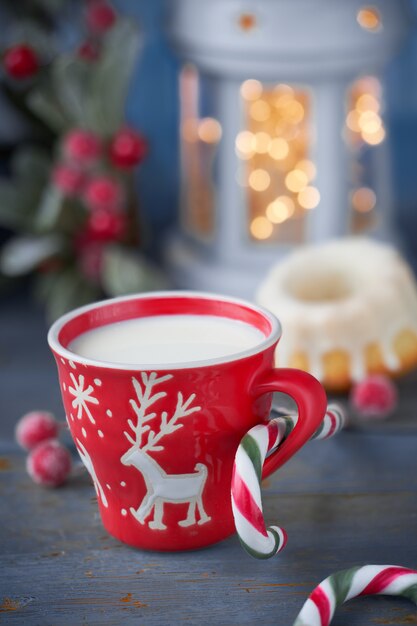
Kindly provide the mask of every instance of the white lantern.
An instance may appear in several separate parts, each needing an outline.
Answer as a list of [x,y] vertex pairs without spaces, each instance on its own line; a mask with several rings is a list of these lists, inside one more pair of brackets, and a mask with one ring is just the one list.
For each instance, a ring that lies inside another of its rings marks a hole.
[[383,93],[380,74],[409,29],[411,11],[407,0],[374,0],[369,6],[358,0],[171,0],[170,34],[177,51],[184,63],[180,75],[181,209],[179,230],[167,245],[168,262],[178,286],[208,290],[250,297],[268,267],[295,246],[354,233],[384,233],[392,203]]

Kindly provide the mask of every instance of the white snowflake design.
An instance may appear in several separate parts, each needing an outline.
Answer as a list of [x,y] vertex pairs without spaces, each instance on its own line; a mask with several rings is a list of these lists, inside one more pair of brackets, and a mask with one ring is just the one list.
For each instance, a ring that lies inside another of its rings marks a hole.
[[80,419],[83,417],[83,411],[87,415],[91,423],[95,425],[95,420],[87,403],[98,405],[99,401],[92,394],[94,388],[91,384],[85,387],[85,376],[80,374],[77,381],[74,374],[70,372],[70,377],[73,383],[73,387],[69,386],[68,389],[70,394],[74,396],[74,400],[72,402],[72,407],[77,409],[77,418]]

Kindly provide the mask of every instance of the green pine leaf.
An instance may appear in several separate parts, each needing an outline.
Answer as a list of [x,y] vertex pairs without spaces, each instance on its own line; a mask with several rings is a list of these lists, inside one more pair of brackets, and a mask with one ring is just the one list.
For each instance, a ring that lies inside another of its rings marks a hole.
[[92,76],[91,88],[88,101],[84,103],[86,107],[86,122],[89,128],[105,136],[113,134],[124,122],[125,104],[130,80],[137,58],[140,40],[138,30],[134,22],[126,18],[120,18],[106,36],[101,57],[94,66],[95,70]]
[[41,197],[37,214],[35,220],[35,227],[37,232],[48,232],[56,229],[59,222],[63,206],[63,196],[61,192],[57,187],[51,185],[46,187]]
[[49,178],[50,163],[50,159],[43,150],[35,148],[25,148],[18,151],[13,159],[12,166],[15,178],[11,183],[17,189],[18,203],[28,222],[28,229],[32,229],[33,221],[36,215],[45,187]]
[[159,270],[148,261],[131,250],[120,246],[109,246],[105,252],[103,261],[102,282],[105,292],[112,296],[162,289],[167,285],[166,280]]
[[90,98],[92,76],[93,76],[95,69],[78,58],[71,55],[61,55],[52,63],[50,72],[47,79],[43,80],[37,87],[32,90],[28,97],[28,104],[32,111],[39,117],[51,128],[59,134],[74,126],[87,126],[86,117],[87,104]]
[[58,253],[62,247],[62,243],[59,237],[51,235],[42,237],[15,237],[6,242],[1,250],[0,261],[0,270],[4,275],[12,277],[24,275],[34,270],[44,261]]
[[[52,67],[52,78],[53,88],[56,92],[61,109],[65,118],[74,126],[88,126],[88,121],[86,117],[91,90],[92,78],[97,70],[92,66],[73,56],[61,56],[54,63]],[[105,93],[103,98],[108,97]]]
[[11,165],[12,171],[11,179],[0,179],[0,224],[17,231],[32,231],[34,217],[36,213],[40,198],[49,175],[50,162],[45,152],[39,149],[30,147],[18,150],[13,157]]
[[62,55],[53,62],[50,73],[50,80],[45,80],[31,91],[28,97],[28,104],[32,111],[57,133],[61,133],[72,126],[82,126],[104,136],[110,136],[120,127],[124,120],[125,105],[129,83],[136,59],[139,46],[139,34],[133,21],[127,18],[120,18],[105,37],[101,56],[95,64],[89,64],[78,58],[71,55]]
[[27,97],[27,105],[44,123],[56,133],[60,134],[69,128],[72,124],[71,118],[62,108],[55,89],[51,85],[43,83],[33,88]]

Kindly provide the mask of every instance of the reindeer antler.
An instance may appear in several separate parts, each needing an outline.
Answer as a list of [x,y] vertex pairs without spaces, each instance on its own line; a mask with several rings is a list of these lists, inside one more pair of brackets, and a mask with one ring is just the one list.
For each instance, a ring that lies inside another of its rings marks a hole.
[[176,408],[172,417],[168,421],[168,414],[165,410],[161,415],[161,423],[159,432],[150,431],[147,443],[142,448],[143,452],[150,451],[160,451],[164,447],[156,445],[165,435],[170,434],[183,427],[183,424],[175,423],[180,419],[185,417],[197,411],[201,410],[201,406],[190,407],[196,396],[194,393],[189,396],[187,400],[184,401],[182,392],[178,392],[178,395]]
[[149,376],[146,372],[142,372],[141,374],[143,389],[140,383],[136,378],[132,377],[132,383],[138,400],[130,399],[129,402],[137,417],[137,422],[136,427],[131,419],[128,419],[128,424],[134,434],[134,439],[129,433],[124,430],[124,434],[130,443],[141,448],[142,435],[151,428],[147,423],[158,415],[155,412],[147,413],[150,407],[156,402],[167,395],[166,392],[159,392],[152,395],[152,388],[172,378],[171,373],[158,378],[155,372],[150,373]]

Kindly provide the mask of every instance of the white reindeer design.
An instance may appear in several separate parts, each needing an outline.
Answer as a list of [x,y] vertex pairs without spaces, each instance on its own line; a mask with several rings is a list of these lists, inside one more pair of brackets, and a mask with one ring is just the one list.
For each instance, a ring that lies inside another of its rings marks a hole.
[[[152,430],[148,423],[157,416],[157,412],[147,413],[150,407],[168,394],[164,392],[153,393],[153,388],[172,378],[172,374],[158,377],[156,373],[141,373],[143,386],[133,377],[132,382],[138,400],[131,399],[130,404],[137,417],[136,426],[129,418],[128,423],[134,435],[134,439],[126,430],[124,434],[133,446],[120,458],[123,465],[133,466],[141,472],[144,479],[147,491],[138,509],[131,507],[130,512],[142,525],[154,509],[154,519],[148,523],[150,528],[161,530],[168,528],[163,522],[164,503],[189,503],[186,519],[179,521],[179,525],[185,527],[195,524],[204,524],[211,519],[205,512],[202,499],[203,492],[208,472],[206,466],[200,462],[196,464],[194,473],[180,474],[167,474],[149,453],[164,450],[163,446],[157,445],[163,437],[169,435],[184,426],[176,421],[202,409],[198,406],[191,406],[195,398],[195,394],[191,394],[188,399],[184,400],[182,393],[178,392],[176,408],[170,420],[166,411],[161,411],[159,431]],[[146,444],[142,444],[142,437],[145,432],[149,432]],[[195,521],[198,510],[199,520]]]
[[108,503],[105,492],[98,478],[90,455],[81,441],[77,437],[76,442],[77,448],[81,459],[89,473],[93,481],[94,486],[97,494],[100,498],[104,506],[108,508]]

